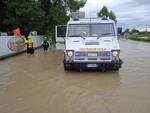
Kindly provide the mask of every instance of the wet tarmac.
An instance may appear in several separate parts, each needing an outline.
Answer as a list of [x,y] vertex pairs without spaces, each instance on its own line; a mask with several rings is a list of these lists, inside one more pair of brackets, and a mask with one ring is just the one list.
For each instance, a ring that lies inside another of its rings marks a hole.
[[122,67],[119,72],[110,71],[108,72],[79,72],[73,71],[65,72],[63,69],[62,58],[63,60],[63,50],[51,50],[47,53],[44,53],[41,49],[36,51],[34,55],[26,55],[25,53],[17,56],[0,61],[0,113],[149,113],[150,111],[150,44],[148,43],[121,40],[120,43],[122,51],[121,52],[121,56],[124,62]]

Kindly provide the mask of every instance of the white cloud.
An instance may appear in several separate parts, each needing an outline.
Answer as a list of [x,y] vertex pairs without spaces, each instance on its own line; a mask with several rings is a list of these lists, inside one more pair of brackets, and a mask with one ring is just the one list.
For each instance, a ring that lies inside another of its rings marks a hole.
[[103,5],[106,5],[109,9],[114,11],[117,17],[119,26],[127,27],[134,28],[132,27],[141,28],[150,27],[150,7],[150,0],[118,0],[87,0],[87,2],[85,6],[80,10],[86,12],[86,17],[95,17],[97,16],[97,12],[101,9]]

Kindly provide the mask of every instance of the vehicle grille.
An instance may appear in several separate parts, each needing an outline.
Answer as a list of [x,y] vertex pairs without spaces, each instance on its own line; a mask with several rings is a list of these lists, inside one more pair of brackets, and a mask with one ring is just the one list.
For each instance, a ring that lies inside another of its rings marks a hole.
[[88,61],[97,61],[106,60],[110,60],[111,58],[111,52],[107,51],[103,52],[75,52],[75,56],[74,57],[76,61],[85,61],[83,60]]
[[85,42],[85,45],[99,45],[99,42]]

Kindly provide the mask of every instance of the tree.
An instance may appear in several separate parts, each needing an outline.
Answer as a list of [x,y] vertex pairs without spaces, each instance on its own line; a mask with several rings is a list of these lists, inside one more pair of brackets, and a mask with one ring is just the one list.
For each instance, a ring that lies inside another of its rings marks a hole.
[[0,30],[4,31],[3,30],[5,29],[5,25],[3,25],[3,21],[4,21],[6,17],[7,5],[7,0],[0,0]]
[[99,11],[101,12],[97,13],[98,17],[103,17],[104,16],[109,17],[109,12],[106,6],[102,6],[104,7]]
[[70,17],[66,16],[66,12],[64,7],[60,4],[58,4],[54,7],[51,7],[49,10],[49,14],[46,18],[46,20],[47,20],[45,25],[47,25],[45,27],[47,28],[46,33],[47,35],[47,33],[53,36],[54,36],[55,30],[55,25],[59,25],[62,24],[60,25],[66,24],[69,19],[69,18]]
[[134,29],[131,30],[131,33],[138,33],[139,31],[134,28]]
[[41,20],[44,14],[43,10],[39,7],[39,3],[34,1],[28,0],[30,1],[24,0],[9,0],[7,4],[7,11],[5,20],[3,22],[4,25],[9,26],[16,27],[20,27],[24,24],[27,24],[30,29],[40,31],[40,27],[42,23]]
[[97,14],[98,17],[103,17],[104,16],[108,17],[116,22],[117,22],[116,17],[114,12],[112,11],[109,12],[108,8],[105,6],[103,6],[103,7]]
[[70,12],[79,10],[80,7],[83,7],[86,1],[87,0],[82,0],[78,1],[74,0],[39,0],[41,5],[41,8],[45,11],[45,15],[43,20],[44,22],[44,28],[43,28],[46,32],[47,33],[53,34],[54,36],[55,25],[62,24],[66,24],[69,19],[69,17],[67,15],[67,10],[71,11]]
[[86,1],[87,0],[79,0],[81,1],[73,0],[68,0],[68,6],[71,12],[74,12],[78,10],[85,5]]
[[40,6],[43,10],[45,12],[45,16],[47,16],[49,12],[49,8],[52,6],[52,2],[49,0],[39,0],[40,4]]
[[86,1],[87,0],[0,0],[0,30],[2,30],[2,26],[5,26],[7,29],[15,27],[20,27],[25,24],[32,30],[35,30],[39,32],[37,33],[44,34],[50,32],[54,34],[55,26],[55,25],[60,24],[66,24],[69,19],[69,18],[67,15],[67,10],[74,11],[76,11],[80,9],[80,7],[83,7]]
[[128,29],[125,29],[125,33],[130,33],[130,29],[126,28]]
[[117,22],[115,14],[113,11],[110,11],[109,16],[110,19],[115,21],[116,22]]

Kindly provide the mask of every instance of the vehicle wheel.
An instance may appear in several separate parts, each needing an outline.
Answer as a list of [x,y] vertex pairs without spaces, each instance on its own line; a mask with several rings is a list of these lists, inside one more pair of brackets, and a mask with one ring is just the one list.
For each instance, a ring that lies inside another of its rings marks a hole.
[[70,70],[69,68],[64,65],[64,69],[65,71]]
[[67,71],[68,69],[68,67],[67,69],[64,65],[64,70]]

